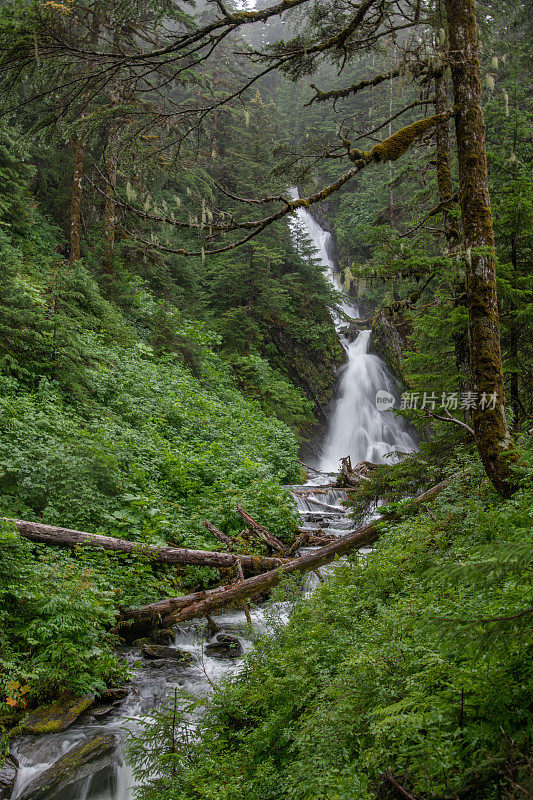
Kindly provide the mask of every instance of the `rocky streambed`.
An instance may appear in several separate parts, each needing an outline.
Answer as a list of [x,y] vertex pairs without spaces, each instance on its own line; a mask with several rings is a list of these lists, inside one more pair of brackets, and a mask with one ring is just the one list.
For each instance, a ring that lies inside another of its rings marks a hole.
[[[272,612],[286,620],[290,612],[290,603],[278,603],[275,608],[260,606],[251,609],[251,627],[241,610],[229,610],[208,620],[199,619],[136,641],[133,645],[121,648],[120,652],[131,668],[131,678],[126,687],[120,687],[97,699],[92,694],[82,698],[65,698],[30,713],[25,721],[24,734],[14,742],[0,778],[0,797],[12,800],[130,800],[133,796],[134,778],[124,756],[128,738],[141,717],[151,709],[161,705],[178,688],[197,698],[207,696],[220,681],[238,673],[255,637],[268,632],[268,617]],[[333,476],[317,473],[305,485],[292,487],[300,514],[302,530],[315,531],[341,536],[351,530],[352,524],[343,504],[347,492],[333,487]],[[306,579],[306,591],[312,591],[320,578],[312,572]]]

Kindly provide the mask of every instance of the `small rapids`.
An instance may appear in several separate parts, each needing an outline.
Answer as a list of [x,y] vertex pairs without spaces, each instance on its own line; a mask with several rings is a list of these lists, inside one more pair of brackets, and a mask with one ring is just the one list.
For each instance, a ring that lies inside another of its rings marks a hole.
[[[205,620],[191,620],[175,630],[174,646],[191,654],[194,660],[186,666],[176,660],[145,660],[136,646],[123,647],[122,657],[133,667],[128,696],[101,717],[95,716],[90,709],[64,732],[38,736],[25,736],[15,741],[12,751],[20,765],[11,800],[32,800],[38,794],[28,794],[28,786],[80,742],[89,741],[102,734],[116,734],[118,743],[115,751],[90,763],[84,772],[73,775],[72,781],[58,791],[38,792],[39,800],[133,800],[135,779],[125,757],[125,741],[130,727],[152,708],[159,706],[178,688],[198,697],[209,695],[214,685],[226,678],[238,674],[247,651],[253,646],[253,635],[241,610],[213,616],[219,631],[238,638],[243,652],[238,658],[215,658],[206,651],[206,645],[213,641],[213,635],[206,634]],[[299,511],[301,530],[343,536],[351,530],[352,522],[343,505],[348,493],[333,486],[340,458],[350,455],[354,464],[363,459],[382,464],[387,453],[398,453],[416,449],[416,445],[402,421],[397,419],[391,410],[379,410],[376,405],[376,395],[381,389],[394,400],[397,396],[394,380],[380,358],[368,352],[371,331],[365,329],[352,341],[344,332],[347,322],[359,316],[358,309],[347,295],[334,319],[340,339],[346,351],[347,361],[340,376],[337,395],[319,462],[304,485],[290,487]],[[331,237],[305,209],[300,209],[291,225],[297,248],[299,231],[303,231],[310,240],[327,277],[336,287],[336,277],[331,252]],[[254,632],[262,633],[268,630],[268,614],[272,612],[256,606],[251,613]],[[306,591],[312,592],[321,577],[311,572],[306,578]],[[288,619],[290,604],[282,603],[275,608],[278,619]],[[337,568],[334,562],[320,572]]]

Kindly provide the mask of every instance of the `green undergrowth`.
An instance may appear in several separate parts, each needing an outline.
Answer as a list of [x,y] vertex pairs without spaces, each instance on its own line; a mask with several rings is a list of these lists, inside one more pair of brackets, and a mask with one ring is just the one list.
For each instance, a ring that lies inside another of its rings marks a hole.
[[[198,743],[163,756],[152,747],[149,727],[133,749],[134,764],[162,770],[161,776],[138,791],[142,800],[236,800],[245,796],[251,800],[367,800],[400,796],[392,783],[400,784],[405,796],[483,800],[513,797],[513,781],[532,791],[528,763],[531,751],[531,544],[533,493],[524,476],[523,488],[509,501],[496,496],[476,461],[465,456],[461,465],[464,469],[431,504],[383,528],[382,536],[370,555],[342,560],[310,598],[297,600],[288,626],[275,625],[271,634],[260,639],[240,676],[216,692],[203,717]],[[158,743],[162,741],[167,710],[160,713]]]
[[[84,396],[76,402],[59,382],[42,376],[34,389],[14,374],[0,376],[0,497],[3,516],[36,521],[160,545],[170,544],[203,549],[220,549],[220,544],[203,526],[206,517],[229,534],[238,535],[244,526],[234,507],[239,503],[283,539],[289,539],[297,521],[292,501],[283,485],[300,478],[296,437],[282,421],[265,414],[258,401],[246,400],[236,387],[233,372],[213,350],[210,337],[200,322],[183,325],[183,338],[197,346],[196,371],[183,364],[180,353],[159,354],[141,340],[112,347],[103,336],[85,329],[82,336],[92,358],[83,364]],[[220,582],[219,570],[197,567],[177,568],[152,564],[144,558],[80,546],[74,552],[23,542],[9,525],[3,531],[0,552],[0,682],[3,687],[3,711],[22,711],[26,704],[55,696],[65,689],[81,694],[124,678],[124,672],[112,650],[115,640],[107,634],[119,610]],[[253,542],[242,545],[253,553]]]
[[[98,364],[85,371],[91,399],[83,406],[73,405],[57,386],[43,379],[35,391],[24,390],[15,378],[3,377],[0,405],[0,493],[4,515],[161,545],[172,544],[194,548],[219,549],[221,544],[204,529],[205,516],[230,534],[240,534],[242,521],[234,509],[238,502],[279,536],[287,540],[295,526],[295,511],[283,484],[299,477],[296,439],[289,429],[274,417],[266,417],[257,403],[245,400],[235,387],[229,368],[202,342],[202,377],[197,377],[174,356],[156,358],[148,347],[100,348]],[[105,633],[120,607],[135,606],[221,580],[218,571],[207,568],[177,568],[153,565],[142,558],[81,547],[74,553],[24,542],[7,526],[0,551],[2,621],[0,675],[5,688],[16,681],[30,684],[32,697],[51,696],[63,687],[78,692],[96,688],[114,677],[119,668],[110,648],[113,642]],[[17,694],[5,689],[6,701]]]

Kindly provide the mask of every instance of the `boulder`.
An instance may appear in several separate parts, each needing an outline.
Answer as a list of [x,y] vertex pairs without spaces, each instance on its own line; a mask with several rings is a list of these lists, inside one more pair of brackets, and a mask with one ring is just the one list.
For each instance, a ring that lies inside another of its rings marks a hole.
[[109,705],[102,705],[94,706],[91,711],[92,716],[98,719],[105,717],[115,709],[114,703]]
[[129,689],[125,687],[115,687],[108,689],[104,692],[99,695],[99,701],[104,704],[115,703],[119,702],[127,697],[129,693]]
[[239,657],[243,652],[242,644],[238,638],[229,634],[220,633],[215,636],[214,641],[205,645],[204,651],[206,655],[216,658],[222,659]]
[[85,780],[88,776],[109,768],[111,764],[111,756],[114,752],[118,743],[118,737],[114,734],[109,733],[99,735],[90,740],[79,743],[73,747],[42,773],[35,778],[24,788],[19,796],[18,800],[55,800],[66,788]]
[[175,639],[175,631],[171,629],[155,629],[152,635],[152,642],[159,644],[168,645],[172,644]]
[[153,643],[152,639],[150,637],[146,636],[144,637],[138,638],[133,641],[133,645],[136,646],[140,647],[144,644],[149,644]]
[[149,659],[170,659],[184,663],[191,663],[196,660],[192,654],[174,647],[156,644],[141,644],[141,651],[144,656]]
[[7,753],[3,764],[0,768],[0,798],[3,800],[11,797],[18,770],[18,760],[12,755]]
[[59,732],[67,728],[93,703],[95,698],[94,694],[90,693],[82,697],[75,697],[70,694],[65,694],[51,704],[43,705],[30,712],[22,723],[21,728],[24,733],[37,734],[46,734]]

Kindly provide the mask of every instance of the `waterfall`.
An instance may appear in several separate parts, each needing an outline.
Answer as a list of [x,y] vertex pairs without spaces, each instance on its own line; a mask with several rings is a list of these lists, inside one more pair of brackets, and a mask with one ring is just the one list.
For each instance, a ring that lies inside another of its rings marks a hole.
[[[334,477],[324,474],[337,471],[339,459],[349,454],[353,463],[363,459],[379,463],[384,462],[386,454],[415,449],[416,445],[403,423],[389,408],[396,395],[394,379],[381,360],[368,352],[371,330],[363,330],[353,342],[345,333],[346,318],[357,318],[360,312],[346,294],[333,318],[347,357],[338,385],[338,392],[318,469],[304,485],[291,487],[300,515],[301,529],[311,534],[344,535],[353,528],[353,520],[343,504],[346,500],[346,492],[334,486]],[[225,661],[217,660],[205,652],[205,625],[199,620],[192,620],[176,629],[174,645],[194,655],[194,661],[187,667],[177,661],[148,661],[141,657],[138,647],[126,647],[123,655],[134,670],[128,697],[114,706],[104,718],[87,714],[63,733],[20,737],[14,744],[14,753],[21,764],[12,799],[23,798],[31,782],[55,764],[59,757],[81,742],[110,732],[127,738],[137,719],[171,695],[177,686],[199,697],[207,695],[221,678],[237,674],[243,665],[243,658]],[[98,760],[79,779],[62,789],[61,797],[83,800],[132,800],[135,793],[135,778],[120,744],[111,762]],[[306,210],[300,209],[292,225],[295,242],[298,247],[297,226],[309,237],[327,277],[335,287],[337,278],[331,252],[331,237]],[[216,621],[221,631],[238,637],[246,653],[253,645],[246,619],[240,610],[217,614]],[[252,610],[253,628],[266,633],[272,611],[257,607]],[[282,622],[288,619],[290,602],[276,603],[276,612]],[[319,578],[311,574],[307,579],[307,588],[310,592]],[[58,798],[57,792],[43,794],[39,789],[38,798]],[[376,407],[376,396],[384,400],[384,406]],[[320,571],[335,569],[336,561]]]
[[[380,357],[368,352],[371,330],[362,330],[353,342],[344,332],[347,324],[345,317],[356,319],[360,317],[357,305],[345,294],[338,312],[333,318],[341,342],[346,352],[347,361],[340,376],[337,395],[318,467],[324,472],[334,472],[338,470],[340,458],[350,455],[353,464],[365,459],[374,463],[386,463],[399,458],[399,454],[415,450],[416,443],[402,418],[395,415],[393,409],[397,406],[398,394],[395,380]],[[292,224],[293,237],[298,248],[298,232],[302,231],[309,237],[326,276],[337,290],[336,272],[332,256],[331,234],[323,229],[306,208],[299,208],[296,212],[296,219]],[[290,189],[293,199],[299,196],[296,189]]]

